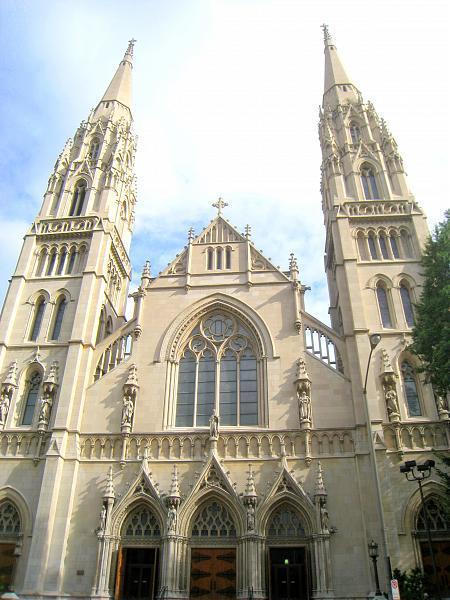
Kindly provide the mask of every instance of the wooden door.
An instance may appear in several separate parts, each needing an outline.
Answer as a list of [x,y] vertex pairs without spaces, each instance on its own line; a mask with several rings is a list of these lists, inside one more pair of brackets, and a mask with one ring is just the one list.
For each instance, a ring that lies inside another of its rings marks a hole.
[[191,573],[190,598],[200,598],[203,600],[223,600],[236,597],[236,552],[234,548],[229,549],[213,548],[198,548],[191,551]]
[[0,544],[0,593],[8,591],[9,587],[12,583],[12,579],[13,575],[16,558],[14,555],[15,544]]
[[125,600],[151,600],[155,595],[156,556],[157,554],[155,549],[145,548],[122,548],[118,564],[118,568],[116,582],[116,599]]
[[[437,575],[439,582],[441,593],[447,597],[450,593],[450,540],[448,541],[433,541],[432,543],[433,551],[435,559]],[[421,548],[423,565],[425,573],[427,574],[433,591],[437,589],[436,583],[434,579],[432,560],[429,550],[428,542],[421,542]]]
[[304,548],[270,548],[270,596],[271,600],[305,600],[308,598],[307,589],[306,553]]

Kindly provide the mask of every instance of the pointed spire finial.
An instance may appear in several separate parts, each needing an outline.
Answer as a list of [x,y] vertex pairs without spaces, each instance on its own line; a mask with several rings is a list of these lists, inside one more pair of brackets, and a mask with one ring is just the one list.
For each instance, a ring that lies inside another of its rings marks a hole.
[[245,492],[245,497],[248,498],[252,498],[257,496],[255,485],[254,476],[251,463],[250,465],[249,463],[249,467],[246,487]]
[[110,498],[115,498],[115,493],[113,481],[113,468],[111,465],[109,468],[107,479],[106,488],[104,496],[105,499]]
[[132,38],[128,43],[128,47],[126,53],[127,54],[131,54],[129,55],[133,56],[134,50],[134,46],[137,41],[136,39]]
[[222,197],[219,197],[217,202],[213,203],[212,206],[216,208],[217,208],[217,215],[220,216],[222,215],[222,211],[224,207],[228,206],[228,203],[224,201]]
[[248,239],[250,239],[251,235],[251,227],[248,223],[245,227],[245,237]]
[[141,278],[151,278],[151,264],[149,260],[146,260],[145,264],[144,265],[142,273]]
[[194,239],[195,235],[194,228],[191,226],[188,231],[188,242],[190,242]]
[[318,496],[322,496],[327,495],[323,479],[323,469],[320,461],[319,460],[317,467],[316,481],[315,488],[315,495]]
[[322,31],[323,29],[324,44],[326,45],[330,45],[332,42],[331,34],[329,33],[329,29],[327,23],[326,25],[325,23],[321,25]]

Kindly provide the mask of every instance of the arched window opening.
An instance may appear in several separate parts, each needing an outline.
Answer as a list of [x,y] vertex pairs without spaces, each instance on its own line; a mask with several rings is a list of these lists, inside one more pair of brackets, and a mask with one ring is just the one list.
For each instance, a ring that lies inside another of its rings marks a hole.
[[78,253],[78,258],[77,271],[78,273],[82,273],[84,269],[87,252],[85,246],[81,246]]
[[122,527],[122,538],[159,538],[161,535],[161,528],[158,520],[150,509],[145,505],[141,505],[132,511],[125,521]]
[[49,260],[47,265],[46,274],[48,276],[52,275],[56,263],[57,253],[56,249],[52,249],[50,253]]
[[268,530],[268,536],[272,538],[294,538],[305,537],[305,530],[301,520],[297,512],[288,505],[284,504],[273,513],[270,520]]
[[47,249],[43,248],[39,254],[39,255],[36,268],[36,276],[38,277],[42,276],[47,256]]
[[105,337],[106,337],[112,334],[113,330],[113,325],[112,318],[109,316],[106,323],[105,333]]
[[349,128],[351,139],[353,144],[356,144],[360,141],[361,137],[360,129],[358,125],[354,122],[350,123]]
[[389,304],[388,293],[385,287],[379,282],[376,289],[378,304],[381,318],[382,326],[386,328],[393,328],[392,322]]
[[19,513],[15,506],[10,501],[6,500],[0,504],[0,537],[15,537],[21,535],[21,521]]
[[416,528],[418,532],[426,534],[427,530],[427,520],[428,522],[428,526],[431,532],[450,534],[450,520],[441,501],[435,497],[430,497],[425,499],[425,506],[428,519],[426,519],[424,507],[422,506],[418,514]]
[[376,180],[373,168],[369,164],[364,164],[361,168],[361,179],[365,197],[366,200],[379,199],[379,194]]
[[74,268],[77,255],[77,251],[75,247],[72,247],[70,250],[69,259],[67,267],[67,274],[72,274]]
[[222,270],[223,258],[223,253],[222,248],[218,247],[216,251],[216,269],[218,270]]
[[207,253],[207,269],[209,270],[213,270],[213,266],[214,252],[212,248],[208,248]]
[[66,309],[67,303],[65,297],[62,297],[57,304],[56,313],[53,329],[51,337],[52,340],[58,340],[60,336],[64,315]]
[[369,257],[367,249],[367,244],[366,239],[364,233],[360,231],[357,236],[357,240],[358,250],[360,258],[360,260],[369,260]]
[[63,273],[66,259],[67,255],[67,251],[64,247],[61,251],[56,272],[57,275],[61,275]]
[[383,259],[388,259],[390,258],[386,241],[386,237],[384,233],[380,233],[379,240],[381,252]]
[[412,417],[421,416],[422,414],[417,384],[416,375],[412,366],[408,361],[404,361],[401,366],[404,389],[409,416]]
[[32,326],[31,328],[29,340],[32,341],[36,341],[39,335],[41,327],[46,304],[45,299],[42,295],[37,301],[35,307],[35,312]]
[[395,259],[399,259],[400,257],[396,236],[395,234],[391,232],[389,237],[390,241],[391,248],[393,256]]
[[227,269],[231,269],[231,248],[229,247],[227,247],[225,251],[225,268]]
[[414,326],[414,315],[412,303],[411,298],[410,291],[407,285],[402,282],[400,286],[400,293],[406,322],[409,328]]
[[69,212],[69,216],[80,216],[82,212],[86,193],[87,185],[85,180],[81,180],[77,182],[75,187]]
[[370,232],[368,236],[368,244],[370,252],[371,257],[374,261],[378,259],[378,255],[376,245],[375,236],[373,232]]
[[35,371],[31,376],[26,386],[26,397],[24,410],[21,425],[31,425],[32,423],[35,410],[38,399],[40,387],[42,379],[41,372]]
[[94,138],[91,143],[89,153],[90,158],[94,161],[98,159],[100,147],[100,141],[98,138]]
[[203,318],[199,325],[194,329],[179,362],[177,400],[175,425],[178,427],[207,426],[213,411],[219,416],[221,425],[230,426],[257,425],[259,420],[258,409],[258,362],[254,350],[255,344],[249,331],[235,319],[219,313],[214,313]]
[[212,501],[201,509],[195,519],[192,529],[192,537],[199,538],[232,538],[236,537],[236,528],[233,520],[226,507],[216,501]]

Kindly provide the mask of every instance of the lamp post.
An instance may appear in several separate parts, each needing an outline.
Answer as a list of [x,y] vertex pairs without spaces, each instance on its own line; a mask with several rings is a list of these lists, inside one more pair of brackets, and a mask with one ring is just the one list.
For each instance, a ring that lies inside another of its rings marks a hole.
[[377,596],[381,596],[381,592],[379,582],[378,570],[377,563],[377,559],[379,555],[378,550],[378,544],[372,539],[368,546],[369,555],[373,562],[374,573],[375,579],[376,588],[375,595]]
[[422,481],[430,477],[432,468],[435,468],[435,461],[430,459],[421,464],[417,464],[414,460],[405,462],[400,468],[400,472],[403,473],[408,481],[417,481],[419,486],[420,496],[424,514],[424,518],[428,541],[429,550],[432,561],[432,565],[434,578],[436,584],[437,598],[440,599],[441,597],[440,583],[437,574],[437,568],[432,543],[428,511],[425,503],[422,485]]
[[[370,351],[368,358],[364,383],[363,392],[366,417],[368,442],[376,488],[377,500],[381,528],[382,540],[383,544],[382,548],[386,558],[387,585],[390,589],[391,569],[390,558],[388,552],[388,548],[383,508],[381,488],[378,474],[376,458],[375,446],[373,438],[372,424],[370,414],[367,397],[367,384],[371,360],[374,349],[377,347],[381,340],[381,335],[377,333],[369,335]],[[378,544],[377,551],[378,553]]]

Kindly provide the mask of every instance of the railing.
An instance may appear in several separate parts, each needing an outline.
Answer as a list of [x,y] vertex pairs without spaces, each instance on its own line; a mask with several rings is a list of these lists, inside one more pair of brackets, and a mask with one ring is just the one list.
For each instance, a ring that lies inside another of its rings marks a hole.
[[43,220],[38,223],[37,230],[38,228],[37,234],[54,234],[69,233],[91,231],[96,227],[100,219],[97,217],[82,216],[78,217],[56,218]]
[[[314,457],[325,456],[351,455],[354,451],[353,431],[347,430],[331,430],[329,431],[312,431],[307,441],[305,432],[300,431],[260,433],[221,433],[217,443],[217,451],[220,458],[227,459],[258,459],[279,458],[284,455],[291,458],[304,458],[308,454]],[[150,460],[203,460],[208,453],[210,445],[208,433],[195,433],[189,434],[181,433],[141,434],[131,434],[127,441],[126,460],[137,460],[146,454]],[[120,434],[114,435],[83,434],[80,438],[80,459],[85,460],[121,460],[123,438]],[[310,451],[307,451],[307,442],[310,446]]]
[[402,215],[410,213],[410,205],[406,202],[395,202],[385,201],[381,202],[374,200],[373,201],[350,203],[346,203],[345,207],[349,216],[363,216],[384,215],[382,216],[391,215]]
[[388,451],[399,452],[438,449],[448,449],[450,446],[450,435],[448,427],[444,424],[438,423],[416,422],[408,424],[400,423],[383,425],[384,442]]
[[96,365],[94,376],[94,381],[96,381],[112,370],[121,363],[129,358],[132,352],[133,338],[133,334],[129,331],[128,331],[112,341],[103,351]]
[[330,335],[334,335],[325,331],[324,328],[309,324],[305,324],[304,330],[305,332],[305,338],[306,350],[311,354],[333,369],[343,374],[344,372],[344,368],[340,353],[335,342]]

